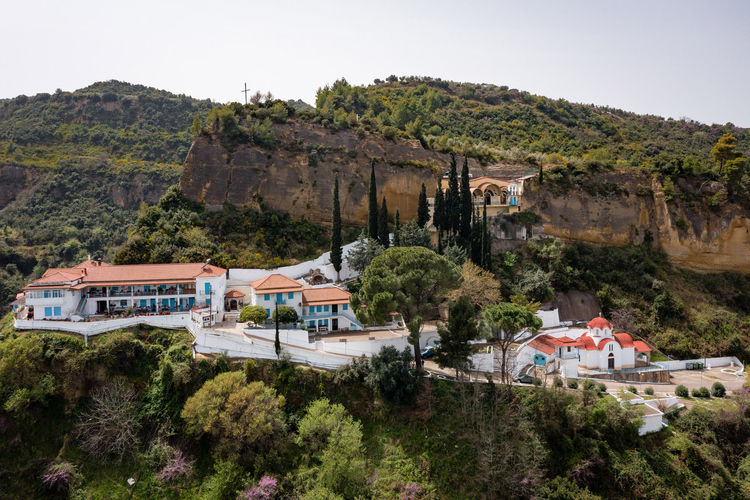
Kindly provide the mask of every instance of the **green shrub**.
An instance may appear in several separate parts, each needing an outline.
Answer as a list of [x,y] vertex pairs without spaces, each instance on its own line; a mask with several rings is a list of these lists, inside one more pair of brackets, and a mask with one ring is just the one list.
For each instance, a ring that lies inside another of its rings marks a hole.
[[632,385],[631,385],[627,387],[627,391],[628,391],[634,394],[637,394],[638,392],[636,387]]
[[702,387],[697,389],[692,389],[691,393],[693,397],[705,398],[709,398],[710,396],[710,392],[706,387]]
[[250,305],[244,307],[241,311],[239,317],[239,322],[251,322],[257,324],[259,324],[268,318],[268,314],[265,308],[261,306],[257,305]]
[[556,376],[553,381],[553,386],[557,388],[561,388],[565,385],[564,384],[563,380],[559,377]]
[[385,126],[387,127],[383,127],[382,131],[383,135],[386,139],[393,140],[396,136],[397,132],[396,128],[389,126]]
[[716,381],[712,386],[711,391],[711,395],[718,398],[722,398],[724,397],[726,393],[726,389],[724,385],[720,382]]
[[287,306],[277,306],[279,307],[272,312],[272,318],[275,322],[277,313],[278,312],[279,323],[284,324],[289,324],[294,323],[298,320],[298,315],[296,311],[293,307]]
[[568,388],[572,389],[576,389],[578,388],[578,384],[577,380],[573,379],[569,379],[567,382],[567,384]]
[[605,393],[607,392],[607,388],[605,384],[603,383],[599,383],[597,387],[598,391],[601,393]]
[[582,386],[584,390],[590,390],[594,388],[596,386],[595,382],[589,379],[584,379],[582,383]]
[[540,378],[536,377],[533,380],[533,384],[538,387],[539,387],[542,385],[542,381]]
[[647,387],[644,392],[648,395],[654,395],[654,389],[651,387]]
[[687,388],[683,385],[678,385],[676,389],[675,390],[675,395],[679,397],[685,398],[689,397],[689,392]]

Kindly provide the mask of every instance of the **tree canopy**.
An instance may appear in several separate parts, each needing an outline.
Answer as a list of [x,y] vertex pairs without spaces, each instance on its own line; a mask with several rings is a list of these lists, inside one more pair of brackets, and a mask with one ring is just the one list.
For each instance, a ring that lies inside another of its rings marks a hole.
[[239,322],[251,322],[256,324],[260,324],[268,318],[268,313],[264,307],[257,305],[250,305],[244,307],[241,311],[239,317]]
[[217,453],[224,457],[236,459],[249,447],[266,447],[274,435],[285,430],[282,408],[285,398],[276,395],[276,391],[260,382],[247,383],[243,372],[225,372],[206,382],[193,396],[188,399],[182,412],[188,434],[200,436],[205,434],[211,436]]
[[460,285],[461,279],[460,269],[454,264],[432,251],[422,247],[394,247],[374,259],[362,276],[362,288],[349,299],[361,322],[384,324],[392,311],[401,314],[410,332],[409,341],[415,348],[415,359],[420,363],[419,346],[419,337],[423,319],[429,311],[440,303],[447,292]]
[[457,379],[460,372],[468,372],[471,368],[470,358],[474,348],[469,342],[477,339],[480,335],[477,321],[474,317],[474,307],[467,296],[462,296],[455,302],[451,303],[449,310],[449,315],[447,323],[440,323],[437,330],[440,337],[440,346],[435,356],[435,360],[441,368],[451,368],[456,370]]

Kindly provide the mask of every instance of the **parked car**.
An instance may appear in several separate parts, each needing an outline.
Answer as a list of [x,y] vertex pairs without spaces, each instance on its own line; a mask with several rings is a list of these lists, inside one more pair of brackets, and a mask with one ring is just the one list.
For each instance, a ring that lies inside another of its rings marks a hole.
[[518,382],[526,384],[532,384],[534,381],[534,377],[528,374],[522,374],[512,379],[516,382]]
[[436,352],[438,347],[437,345],[432,345],[434,346],[428,346],[421,350],[420,352],[421,356],[423,359],[432,357],[434,356]]

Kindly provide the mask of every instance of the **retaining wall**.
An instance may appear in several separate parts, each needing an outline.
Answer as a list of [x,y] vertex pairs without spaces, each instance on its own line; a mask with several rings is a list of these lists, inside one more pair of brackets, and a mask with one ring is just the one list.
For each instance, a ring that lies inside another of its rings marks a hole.
[[52,321],[30,320],[14,320],[14,326],[18,329],[26,329],[60,331],[75,333],[86,336],[92,336],[114,330],[143,324],[155,327],[171,329],[184,329],[190,321],[188,312],[181,314],[143,316],[87,322]]

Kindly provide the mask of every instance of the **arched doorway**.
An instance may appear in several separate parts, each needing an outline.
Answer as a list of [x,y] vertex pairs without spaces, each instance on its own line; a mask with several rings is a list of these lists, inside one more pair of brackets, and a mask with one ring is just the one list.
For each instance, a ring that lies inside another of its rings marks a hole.
[[614,354],[612,353],[610,353],[608,357],[608,369],[612,369],[613,371],[615,368],[615,361]]
[[491,205],[492,203],[492,198],[494,193],[489,189],[485,191],[484,199],[485,197],[485,202],[487,205]]
[[502,205],[506,205],[508,202],[508,195],[506,191],[502,191],[501,194],[501,203]]
[[237,308],[237,301],[233,299],[231,300],[230,301],[230,310],[236,310]]

